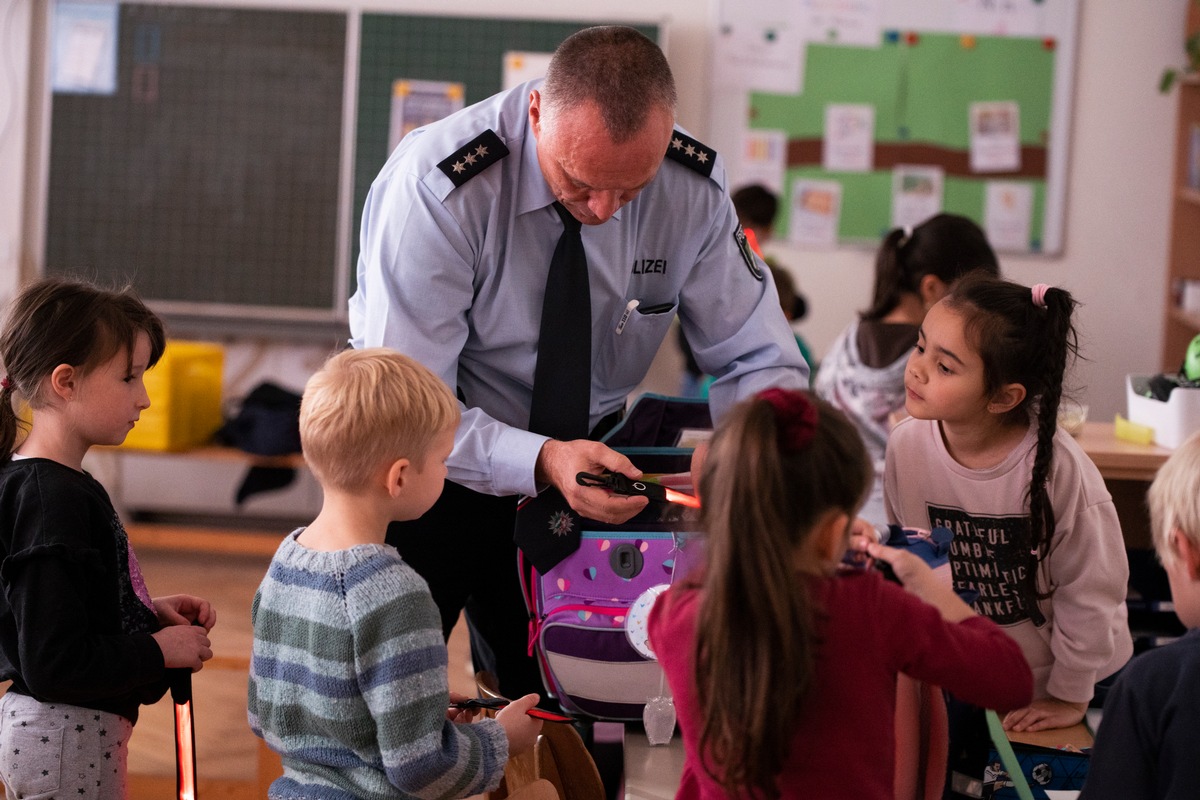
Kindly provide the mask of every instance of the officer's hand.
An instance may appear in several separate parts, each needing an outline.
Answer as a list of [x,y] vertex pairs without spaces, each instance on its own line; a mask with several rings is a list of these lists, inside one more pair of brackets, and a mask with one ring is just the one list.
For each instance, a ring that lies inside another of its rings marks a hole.
[[572,508],[584,517],[612,524],[623,523],[641,511],[649,502],[646,498],[616,495],[603,488],[579,486],[575,476],[580,472],[600,474],[607,470],[621,473],[632,479],[640,478],[643,474],[628,458],[603,444],[588,440],[559,441],[547,440],[540,451],[534,473],[539,483],[549,483],[559,490]]

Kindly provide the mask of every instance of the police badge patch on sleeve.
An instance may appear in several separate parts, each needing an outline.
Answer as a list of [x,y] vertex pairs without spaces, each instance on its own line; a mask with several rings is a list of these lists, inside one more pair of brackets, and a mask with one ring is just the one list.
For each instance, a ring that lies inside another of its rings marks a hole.
[[734,234],[735,241],[747,267],[751,274],[756,280],[761,281],[765,278],[755,254],[750,246],[742,226],[738,225],[735,229]]

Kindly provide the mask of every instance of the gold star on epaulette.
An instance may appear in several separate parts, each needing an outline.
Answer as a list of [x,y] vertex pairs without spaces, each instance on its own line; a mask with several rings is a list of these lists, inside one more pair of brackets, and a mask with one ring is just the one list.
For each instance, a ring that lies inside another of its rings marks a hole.
[[666,153],[667,157],[686,166],[704,176],[709,178],[713,169],[716,154],[714,150],[675,129]]
[[447,175],[457,188],[493,164],[509,154],[508,149],[493,130],[489,129],[461,147],[437,165],[442,172]]

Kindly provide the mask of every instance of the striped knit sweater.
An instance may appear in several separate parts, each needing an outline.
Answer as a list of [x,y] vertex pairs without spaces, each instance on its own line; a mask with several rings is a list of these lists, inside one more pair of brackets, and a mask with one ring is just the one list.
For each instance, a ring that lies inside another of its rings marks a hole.
[[438,612],[426,584],[389,545],[362,545],[335,552],[312,551],[297,542],[298,529],[283,540],[257,593],[252,608],[254,639],[248,691],[248,716],[251,729],[283,757],[284,775],[271,785],[268,797],[338,800],[345,798],[458,798],[490,791],[499,784],[509,749],[503,729],[492,719],[464,725],[448,722],[447,655]]

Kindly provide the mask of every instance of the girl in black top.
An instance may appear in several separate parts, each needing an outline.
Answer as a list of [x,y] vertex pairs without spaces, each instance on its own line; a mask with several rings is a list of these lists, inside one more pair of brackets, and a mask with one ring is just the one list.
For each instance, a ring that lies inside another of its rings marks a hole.
[[[110,292],[77,282],[49,278],[27,287],[12,304],[0,342],[0,561],[0,679],[13,681],[0,703],[0,774],[11,797],[125,797],[127,743],[140,704],[156,702],[165,692],[168,667],[198,670],[212,654],[207,634],[216,620],[208,601],[188,595],[150,598],[123,527],[104,488],[81,468],[84,456],[92,445],[120,445],[149,402],[142,376],[162,355],[166,341],[160,320],[129,291]],[[32,425],[21,421],[14,410],[15,394],[32,413]]]

